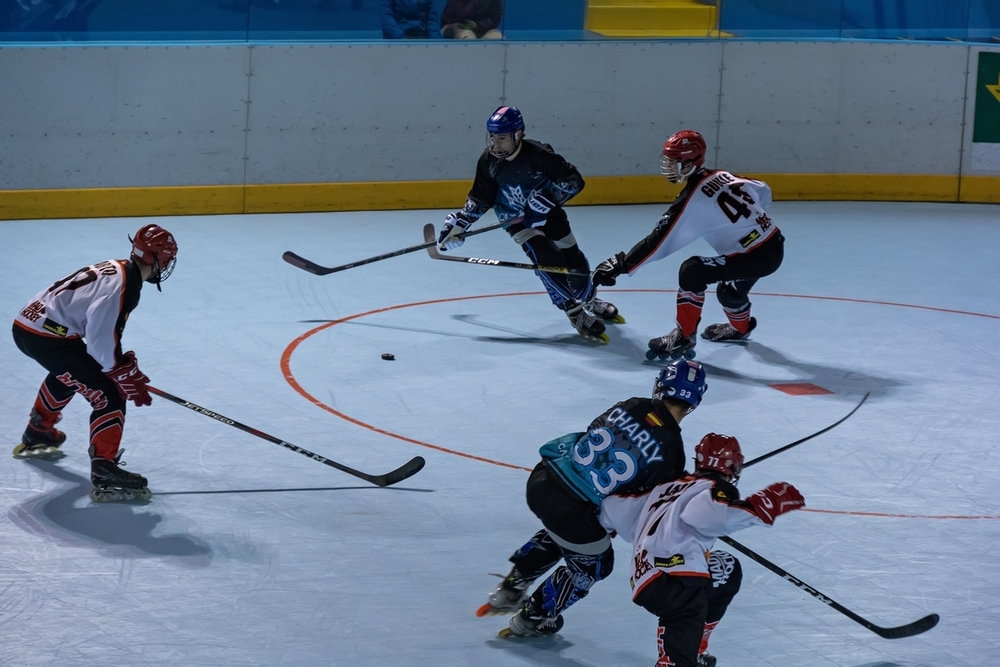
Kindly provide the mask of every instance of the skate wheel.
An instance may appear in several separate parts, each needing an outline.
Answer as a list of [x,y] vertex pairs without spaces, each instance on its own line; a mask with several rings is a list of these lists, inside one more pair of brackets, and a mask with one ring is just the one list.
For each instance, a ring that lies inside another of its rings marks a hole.
[[617,315],[613,318],[607,321],[614,324],[622,324],[626,323],[626,321],[624,317],[619,314],[620,315]]
[[13,457],[18,459],[37,458],[56,459],[64,457],[65,453],[57,446],[30,448],[27,444],[21,443],[13,448],[12,453]]
[[476,612],[476,617],[483,617],[491,615],[490,611],[493,607],[488,603],[481,606]]
[[513,637],[517,637],[509,627],[503,629],[498,632],[498,637],[502,639],[508,639]]
[[658,354],[653,350],[651,349],[646,351],[645,356],[647,360],[652,361],[658,359]]
[[606,344],[610,343],[610,338],[608,334],[607,333],[603,333],[598,336],[594,339],[604,344]]
[[696,354],[695,350],[693,349],[686,352],[681,355],[684,359],[688,360],[692,360],[695,358]]
[[151,499],[152,495],[151,491],[147,488],[135,489],[109,488],[95,488],[90,491],[89,496],[94,503],[123,502],[133,501],[142,502],[147,502]]

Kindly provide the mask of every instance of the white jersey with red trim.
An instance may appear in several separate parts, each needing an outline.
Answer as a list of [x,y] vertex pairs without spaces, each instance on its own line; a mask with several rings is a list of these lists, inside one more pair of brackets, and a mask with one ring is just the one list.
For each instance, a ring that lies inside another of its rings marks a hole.
[[607,496],[601,503],[600,523],[610,531],[615,531],[633,546],[630,582],[635,596],[647,582],[662,574],[710,578],[707,562],[708,553],[717,537],[754,525],[764,525],[749,503],[740,500],[734,485],[709,477],[689,475],[674,481],[656,486],[650,493],[639,496]]
[[103,372],[108,372],[116,365],[120,349],[120,337],[128,315],[138,303],[141,279],[138,269],[126,260],[108,260],[84,268],[57,282],[37,295],[15,318],[15,324],[40,335],[59,338],[82,338],[86,341],[87,351],[101,366]]
[[661,259],[703,237],[720,256],[747,252],[779,232],[767,212],[771,204],[771,190],[765,182],[737,176],[727,171],[718,170],[714,171],[703,170],[697,173],[701,177],[689,182],[657,224],[654,230],[628,253],[625,265],[630,274],[646,263]]

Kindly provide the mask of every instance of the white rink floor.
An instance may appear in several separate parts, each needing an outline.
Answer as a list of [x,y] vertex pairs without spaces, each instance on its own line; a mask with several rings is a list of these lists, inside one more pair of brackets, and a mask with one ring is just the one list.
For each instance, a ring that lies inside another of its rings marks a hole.
[[[420,454],[427,468],[395,488],[382,489],[164,400],[129,412],[124,443],[130,469],[146,474],[155,496],[149,505],[92,505],[88,499],[87,406],[79,396],[66,411],[67,456],[56,463],[0,459],[0,664],[15,667],[118,664],[204,666],[653,666],[655,619],[629,601],[627,545],[618,542],[616,571],[566,614],[566,626],[556,639],[522,643],[495,639],[505,619],[474,617],[511,553],[540,526],[523,502],[524,482],[545,440],[578,429],[619,399],[649,393],[658,366],[643,359],[647,339],[672,329],[677,267],[690,254],[712,254],[702,241],[603,292],[627,317],[606,347],[579,340],[529,271],[431,261],[423,251],[319,278],[282,262],[285,249],[333,266],[420,243],[423,223],[440,224],[444,211],[159,218],[180,243],[179,264],[160,294],[148,285],[123,337],[154,385],[223,415],[358,469],[381,474]],[[777,202],[772,213],[788,239],[785,265],[755,288],[754,314],[761,322],[749,346],[699,344],[710,378],[705,402],[683,424],[689,450],[707,430],[735,434],[749,459],[817,431],[845,415],[867,391],[872,397],[851,419],[828,433],[747,470],[740,484],[745,493],[779,479],[796,483],[810,508],[733,537],[878,625],[900,625],[936,611],[939,627],[912,639],[884,640],[744,557],[744,587],[711,641],[720,667],[986,667],[1000,664],[1000,496],[997,491],[1000,424],[1000,206]],[[0,310],[9,320],[34,294],[80,266],[128,254],[128,239],[147,219],[0,222]],[[645,236],[664,206],[570,208],[572,227],[593,264]],[[19,353],[7,334],[0,338],[0,420],[13,448],[45,371]],[[506,235],[496,231],[470,239],[458,254],[526,261]],[[811,383],[832,394],[788,395],[769,386],[778,383]],[[721,308],[709,294],[703,324],[722,320]]]

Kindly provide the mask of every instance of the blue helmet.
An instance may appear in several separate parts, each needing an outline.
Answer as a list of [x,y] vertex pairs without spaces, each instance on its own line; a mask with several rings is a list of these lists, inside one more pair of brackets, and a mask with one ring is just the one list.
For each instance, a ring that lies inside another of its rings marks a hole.
[[491,134],[515,133],[519,130],[524,130],[525,126],[521,112],[515,106],[501,106],[495,110],[486,123],[487,131]]
[[692,409],[699,405],[707,388],[705,369],[697,362],[685,359],[677,359],[661,370],[654,384],[652,397],[659,400],[672,399],[683,401],[690,404]]

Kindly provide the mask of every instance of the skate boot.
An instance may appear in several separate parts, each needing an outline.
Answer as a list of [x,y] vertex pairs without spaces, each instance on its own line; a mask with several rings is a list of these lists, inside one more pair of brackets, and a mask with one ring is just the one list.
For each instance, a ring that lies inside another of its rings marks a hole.
[[122,452],[119,452],[114,461],[102,458],[93,458],[91,462],[91,477],[94,487],[89,494],[92,501],[96,503],[125,501],[136,500],[144,502],[148,501],[152,495],[147,486],[147,479],[139,474],[126,471],[119,467]]
[[21,443],[14,448],[12,453],[15,458],[27,458],[31,457],[44,458],[60,458],[65,455],[60,449],[66,438],[66,434],[55,428],[54,423],[58,423],[62,418],[62,414],[58,413],[52,425],[46,428],[42,423],[42,417],[36,410],[32,409],[28,426],[22,436]]
[[696,337],[694,333],[689,337],[684,336],[680,328],[676,327],[673,331],[663,336],[652,339],[648,342],[649,349],[646,353],[646,359],[651,360],[658,358],[662,360],[675,360],[680,358],[693,359],[695,354]]
[[598,298],[596,296],[584,303],[585,309],[592,315],[600,319],[610,323],[619,324],[625,323],[625,318],[621,316],[617,307],[613,304]]
[[564,620],[561,615],[552,618],[533,612],[529,604],[511,619],[508,628],[501,630],[499,634],[500,638],[521,637],[543,637],[555,634],[564,626]]
[[707,653],[702,653],[698,655],[697,662],[697,667],[716,667],[717,659],[713,656]]
[[732,326],[729,322],[709,325],[700,336],[704,339],[714,342],[744,342],[749,339],[749,335],[756,327],[758,321],[752,316],[749,320],[749,324],[747,332],[742,334]]
[[587,311],[582,303],[577,302],[565,311],[571,323],[581,336],[594,339],[607,344],[611,339],[605,332],[605,326]]
[[523,607],[528,598],[527,589],[531,582],[522,579],[515,567],[495,590],[488,595],[488,602],[479,608],[476,613],[478,617],[516,613]]

